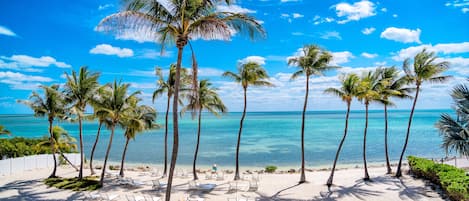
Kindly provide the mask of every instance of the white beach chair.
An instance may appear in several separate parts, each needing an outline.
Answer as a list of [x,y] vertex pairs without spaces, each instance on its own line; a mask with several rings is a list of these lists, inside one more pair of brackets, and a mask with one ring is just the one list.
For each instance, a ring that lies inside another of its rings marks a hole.
[[100,193],[100,196],[101,200],[107,201],[111,201],[118,198],[119,196],[120,195],[114,194],[112,194],[110,195],[106,193]]
[[197,190],[207,192],[212,191],[216,186],[216,184],[201,184],[196,181],[192,181],[194,180],[188,182],[189,186],[189,190]]
[[100,193],[95,192],[91,192],[85,191],[83,196],[84,198],[84,200],[100,200],[101,198],[102,197],[98,194]]
[[212,173],[210,172],[205,172],[205,179],[208,180],[212,179]]
[[156,180],[152,180],[152,189],[159,191],[165,188],[166,188],[167,183],[166,185],[166,183],[161,183],[158,179]]
[[145,201],[161,201],[161,198],[159,197],[152,196],[148,195],[144,195]]
[[216,175],[216,180],[219,181],[223,181],[224,179],[224,173],[222,172],[217,172]]
[[145,184],[145,183],[138,180],[130,179],[130,181],[129,185],[132,187],[138,188],[144,186]]
[[258,181],[257,181],[253,179],[254,180],[249,181],[249,186],[248,191],[257,191],[258,189]]
[[229,184],[229,189],[227,190],[232,191],[237,191],[239,190],[244,191],[249,189],[249,185],[242,181],[238,180],[239,181],[231,181],[227,184]]
[[199,197],[193,196],[189,196],[191,197],[187,197],[186,200],[187,201],[204,201],[204,199]]

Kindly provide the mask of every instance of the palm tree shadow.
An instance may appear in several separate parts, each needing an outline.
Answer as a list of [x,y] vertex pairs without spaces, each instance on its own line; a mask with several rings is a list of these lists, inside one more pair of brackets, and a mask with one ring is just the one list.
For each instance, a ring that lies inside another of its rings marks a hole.
[[317,196],[312,199],[315,200],[336,200],[343,197],[350,197],[352,196],[357,198],[361,200],[366,200],[368,196],[378,196],[383,192],[364,189],[363,190],[362,186],[367,185],[372,185],[372,182],[368,182],[361,180],[357,180],[357,181],[354,185],[349,187],[341,186],[335,186],[332,188],[328,188],[328,192],[320,192],[320,196]]
[[398,180],[398,185],[400,188],[399,197],[402,199],[420,200],[424,200],[430,198],[437,197],[433,195],[430,194],[432,194],[436,191],[438,196],[446,200],[450,200],[447,198],[443,198],[446,196],[445,195],[441,189],[442,188],[436,187],[432,184],[431,184],[427,182],[426,181],[424,186],[413,186],[411,187],[405,184],[405,183],[400,177]]

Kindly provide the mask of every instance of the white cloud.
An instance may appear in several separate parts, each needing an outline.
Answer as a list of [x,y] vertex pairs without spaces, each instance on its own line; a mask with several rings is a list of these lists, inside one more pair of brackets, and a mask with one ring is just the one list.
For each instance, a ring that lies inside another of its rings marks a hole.
[[465,13],[469,12],[469,8],[463,8],[460,10],[464,13]]
[[212,68],[198,68],[198,75],[202,77],[211,77],[220,76],[225,72],[221,70],[220,69]]
[[361,55],[363,57],[372,59],[370,58],[374,58],[378,56],[378,54],[372,53],[363,52]]
[[295,36],[299,36],[306,35],[302,32],[292,32],[291,34]]
[[328,23],[333,22],[336,20],[333,18],[329,17],[323,18],[317,15],[313,18],[313,23],[314,25],[318,25],[324,23]]
[[464,14],[465,13],[469,12],[469,1],[467,0],[455,0],[445,3],[445,6],[450,7],[457,8],[461,8],[461,10]]
[[114,6],[113,4],[105,4],[103,5],[99,5],[98,10],[104,10],[110,8]]
[[387,12],[387,8],[381,8],[380,10],[383,12]]
[[116,55],[119,57],[130,57],[134,55],[133,51],[131,49],[125,48],[114,47],[108,44],[100,44],[98,45],[97,45],[89,51],[92,54],[97,54],[112,55]]
[[170,57],[174,54],[173,53],[172,51],[164,51],[162,54],[161,52],[154,49],[142,49],[137,51],[136,55],[138,58],[155,59],[163,57]]
[[421,43],[420,39],[421,30],[419,29],[413,30],[402,28],[391,27],[387,28],[382,32],[380,37],[383,38],[404,43],[413,43],[411,42]]
[[338,65],[346,63],[350,61],[350,59],[355,58],[353,54],[351,52],[347,51],[344,51],[340,52],[332,52],[333,58],[331,65]]
[[294,13],[292,14],[293,18],[301,18],[305,16],[303,15],[298,13]]
[[457,57],[453,57],[455,58],[439,58],[434,62],[439,62],[446,61],[450,63],[450,67],[449,71],[457,72],[459,74],[463,76],[469,76],[469,58]]
[[469,42],[463,42],[461,43],[446,43],[434,45],[435,46],[428,44],[424,45],[414,46],[403,49],[402,49],[393,56],[393,60],[398,61],[402,61],[406,59],[407,58],[411,58],[415,56],[418,52],[422,51],[425,47],[428,51],[433,52],[446,54],[459,53],[465,53],[469,52]]
[[245,13],[243,14],[250,13],[256,13],[256,11],[241,7],[237,5],[233,5],[233,4],[231,5],[218,5],[216,6],[216,10],[220,12],[226,12],[241,13]]
[[25,90],[29,90],[37,88],[38,85],[43,82],[50,82],[54,80],[48,77],[28,75],[16,72],[7,71],[5,72],[0,72],[0,83],[7,84],[12,89]]
[[17,36],[16,33],[15,33],[6,27],[2,26],[0,26],[0,35],[13,36],[13,37]]
[[387,62],[385,61],[381,61],[383,62],[375,62],[374,65],[377,66],[386,66]]
[[342,37],[341,37],[339,32],[335,31],[328,31],[320,34],[320,38],[325,39],[333,39],[342,40]]
[[376,30],[374,27],[369,27],[371,28],[364,28],[361,32],[366,35],[368,35],[372,33]]
[[257,63],[261,65],[265,65],[266,58],[261,56],[249,56],[247,57],[242,59],[237,62],[244,63],[253,62]]
[[[58,61],[54,58],[49,56],[42,56],[38,58],[29,56],[27,55],[12,55],[11,57],[1,56],[0,57],[0,69],[9,69],[21,71],[32,72],[41,72],[42,70],[43,69],[38,69],[33,67],[48,67],[53,65],[60,68],[69,68],[72,66],[68,64],[63,62]],[[8,61],[10,62],[5,62],[4,60]]]
[[358,21],[358,20],[376,15],[375,8],[376,10],[375,4],[369,1],[365,0],[361,0],[361,1],[353,3],[354,4],[344,3],[340,3],[334,6],[338,17],[342,17],[346,18],[337,22],[340,24],[344,24],[351,21]]
[[399,16],[396,14],[391,15],[395,18],[397,18]]

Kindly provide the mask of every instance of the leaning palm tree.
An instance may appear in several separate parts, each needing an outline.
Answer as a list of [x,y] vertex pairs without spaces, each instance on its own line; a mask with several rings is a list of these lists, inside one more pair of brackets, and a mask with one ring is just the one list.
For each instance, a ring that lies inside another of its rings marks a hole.
[[87,67],[83,66],[84,67],[80,67],[79,73],[72,71],[71,75],[66,74],[67,81],[65,85],[65,93],[72,105],[71,112],[76,115],[78,119],[79,129],[80,155],[80,169],[78,177],[80,179],[84,178],[83,177],[84,153],[83,148],[83,137],[82,122],[84,115],[85,109],[94,95],[99,85],[98,83],[99,73],[93,73],[88,71]]
[[297,78],[302,75],[306,75],[306,85],[305,98],[303,108],[302,116],[301,137],[301,161],[302,159],[301,170],[300,183],[306,182],[305,173],[304,141],[305,119],[307,107],[308,98],[309,90],[309,80],[311,76],[318,75],[323,75],[324,71],[331,70],[337,67],[328,66],[332,59],[332,55],[328,52],[315,45],[307,45],[302,49],[301,56],[293,57],[288,60],[289,65],[297,66],[300,69],[294,73],[291,77],[292,80]]
[[144,105],[137,106],[140,99],[135,98],[129,102],[129,109],[126,114],[123,120],[123,126],[125,129],[124,136],[125,134],[126,141],[122,157],[119,176],[124,177],[124,163],[129,142],[131,139],[135,139],[137,133],[142,132],[147,129],[155,128],[154,120],[156,119],[156,111],[152,108],[148,106]]
[[368,112],[369,104],[373,101],[381,101],[381,98],[377,90],[379,86],[379,77],[380,71],[378,70],[373,72],[371,71],[364,73],[361,78],[357,88],[356,95],[359,101],[362,101],[365,106],[365,123],[363,143],[363,150],[364,172],[364,180],[369,182],[370,178],[368,172],[367,166],[366,155],[366,141],[368,125]]
[[108,129],[110,129],[111,133],[106,152],[104,160],[103,168],[101,173],[101,177],[99,183],[102,187],[107,163],[112,143],[116,125],[122,125],[123,119],[125,119],[125,116],[131,108],[128,106],[130,101],[132,101],[132,99],[136,99],[136,95],[140,94],[139,90],[129,95],[127,91],[130,85],[128,84],[123,84],[120,82],[114,81],[113,84],[110,84],[107,90],[103,91],[103,95],[105,103],[103,107],[96,108],[97,112],[101,112],[106,115],[106,119],[109,123]]
[[454,151],[462,156],[469,157],[469,94],[469,85],[464,84],[460,84],[454,88],[451,95],[453,99],[454,103],[454,108],[456,112],[457,117],[456,119],[452,118],[449,114],[442,114],[440,120],[436,123],[436,127],[440,130],[440,135],[443,139],[442,148],[444,148],[446,152]]
[[324,93],[327,93],[335,95],[342,99],[346,104],[347,105],[347,109],[345,121],[345,125],[344,134],[340,143],[338,147],[333,165],[330,176],[327,181],[327,186],[329,187],[333,184],[333,180],[336,164],[341,150],[344,142],[346,138],[348,129],[348,123],[350,111],[350,107],[354,96],[356,95],[357,88],[358,82],[359,84],[360,79],[357,75],[352,73],[353,74],[348,74],[342,77],[341,78],[341,87],[339,88],[327,88]]
[[234,180],[240,180],[239,171],[239,152],[242,132],[244,119],[246,114],[247,102],[247,90],[250,85],[255,86],[273,86],[273,84],[267,81],[269,77],[265,69],[259,64],[255,62],[248,62],[246,63],[240,63],[238,67],[238,74],[230,71],[223,72],[223,76],[227,77],[233,80],[237,83],[241,84],[243,89],[244,99],[244,104],[243,113],[240,122],[240,126],[238,134],[237,146],[236,151],[236,167]]
[[53,133],[53,122],[56,118],[60,118],[65,117],[65,108],[64,110],[66,104],[64,99],[63,94],[58,91],[59,85],[46,86],[42,85],[40,87],[43,91],[43,97],[38,93],[34,91],[28,100],[18,100],[18,102],[26,105],[30,107],[34,112],[34,116],[38,117],[42,117],[47,116],[48,122],[49,123],[50,145],[51,150],[54,161],[54,167],[53,171],[49,177],[52,178],[56,177],[57,164],[57,160],[55,154],[54,140]]
[[[169,0],[164,2],[151,0],[127,0],[123,11],[109,16],[103,19],[98,26],[98,30],[112,31],[121,34],[126,33],[130,30],[144,31],[155,37],[155,41],[161,43],[162,51],[164,50],[166,44],[175,44],[178,50],[176,68],[175,90],[173,96],[173,114],[178,114],[178,108],[177,102],[179,98],[180,78],[181,65],[184,47],[188,44],[190,40],[201,38],[207,40],[212,40],[216,39],[229,40],[233,34],[233,30],[242,34],[246,33],[252,38],[259,36],[265,36],[265,32],[260,23],[253,18],[245,14],[228,12],[216,12],[215,3],[223,2],[220,0]],[[177,157],[179,140],[178,119],[178,115],[173,115],[173,148],[165,200],[170,200],[173,175]],[[194,94],[197,94],[197,74],[198,70],[194,52],[192,52],[193,68],[194,75],[193,82]],[[232,0],[224,0],[228,5]]]
[[383,68],[378,70],[381,72],[379,79],[380,79],[379,83],[378,92],[380,94],[384,108],[384,120],[385,122],[384,135],[385,155],[387,171],[387,174],[391,174],[392,170],[390,164],[388,150],[388,106],[394,106],[394,103],[390,101],[390,98],[398,98],[402,99],[407,98],[413,98],[408,94],[414,89],[407,86],[408,80],[406,76],[399,77],[399,71],[394,67],[390,67],[388,68]]
[[36,149],[41,150],[44,148],[54,147],[53,153],[58,153],[59,155],[77,171],[79,171],[79,169],[63,154],[66,153],[76,152],[77,148],[77,147],[76,143],[75,145],[76,139],[69,135],[67,131],[61,127],[59,126],[54,126],[52,130],[53,134],[52,139],[48,139],[44,141],[39,143],[36,145]]
[[198,180],[196,168],[196,164],[199,147],[201,130],[202,112],[204,109],[218,117],[219,115],[218,111],[224,113],[228,111],[226,107],[217,93],[217,89],[212,87],[210,82],[207,80],[201,80],[199,83],[198,92],[198,96],[189,95],[189,104],[181,110],[181,114],[184,114],[186,110],[196,111],[198,115],[198,121],[197,140],[196,145],[193,162],[193,174],[194,180]]
[[410,65],[410,58],[406,59],[403,64],[403,69],[407,77],[411,83],[415,84],[415,90],[416,90],[412,107],[409,118],[406,136],[402,152],[401,153],[396,173],[396,177],[400,177],[402,175],[401,170],[402,161],[407,147],[413,115],[418,98],[420,90],[422,84],[427,81],[433,83],[439,83],[447,81],[451,77],[449,76],[440,75],[449,68],[449,63],[445,61],[441,62],[436,62],[437,57],[434,52],[428,52],[424,49],[416,55],[415,55],[413,63],[413,69]]
[[105,101],[103,95],[102,95],[107,86],[103,86],[98,88],[95,95],[91,100],[91,105],[94,109],[94,113],[93,117],[98,118],[98,127],[96,136],[94,144],[93,144],[90,156],[90,169],[91,175],[95,174],[93,166],[93,160],[95,151],[99,140],[100,134],[101,129],[103,125],[109,126],[109,122],[107,121],[106,120],[106,112],[101,112],[97,111],[97,108],[104,107]]
[[11,135],[11,132],[4,127],[5,126],[0,125],[0,135]]
[[[163,176],[167,176],[167,156],[168,128],[168,124],[170,104],[171,99],[174,93],[176,69],[176,65],[171,64],[169,70],[168,76],[166,80],[164,79],[161,68],[156,68],[155,71],[159,79],[157,81],[158,88],[154,91],[152,99],[153,103],[157,97],[161,96],[166,93],[167,102],[166,107],[165,119],[164,154],[164,161]],[[180,89],[184,88],[186,81],[189,77],[185,68],[181,68],[180,76],[182,81]],[[179,100],[179,103],[182,103],[182,100]]]

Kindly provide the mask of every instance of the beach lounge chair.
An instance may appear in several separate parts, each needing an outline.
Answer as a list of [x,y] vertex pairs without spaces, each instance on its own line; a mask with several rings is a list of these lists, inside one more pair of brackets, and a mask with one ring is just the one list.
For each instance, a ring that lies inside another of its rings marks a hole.
[[85,192],[84,193],[84,200],[99,200],[101,199],[101,195],[100,197],[99,193],[95,192],[91,193],[87,191]]
[[218,172],[214,175],[216,176],[216,180],[219,181],[223,181],[224,179],[224,173],[222,172]]
[[235,191],[240,190],[244,191],[249,189],[249,185],[244,182],[240,181],[231,181],[227,184],[229,184],[229,189],[227,190],[231,191]]
[[107,201],[111,201],[116,199],[120,196],[116,194],[112,194],[110,195],[106,193],[100,193],[100,196],[101,200]]
[[204,201],[204,199],[199,197],[191,196],[189,197],[188,198],[187,196],[186,201]]
[[258,189],[258,181],[254,180],[256,179],[251,179],[253,180],[249,181],[249,186],[248,191],[257,191]]
[[208,180],[212,179],[212,173],[210,172],[205,172],[205,179]]
[[145,185],[145,183],[138,180],[130,179],[130,181],[128,185],[132,187],[138,188],[141,187]]
[[145,201],[161,201],[161,198],[159,197],[152,196],[148,195],[144,195]]
[[118,183],[116,184],[123,185],[130,185],[132,182],[131,178],[125,177],[119,177],[116,182]]
[[212,191],[216,186],[216,184],[201,184],[196,181],[191,180],[191,181],[188,182],[189,186],[189,190],[197,190],[207,192]]
[[166,185],[168,184],[162,183],[158,180],[152,180],[152,189],[159,191],[165,188],[166,188]]

